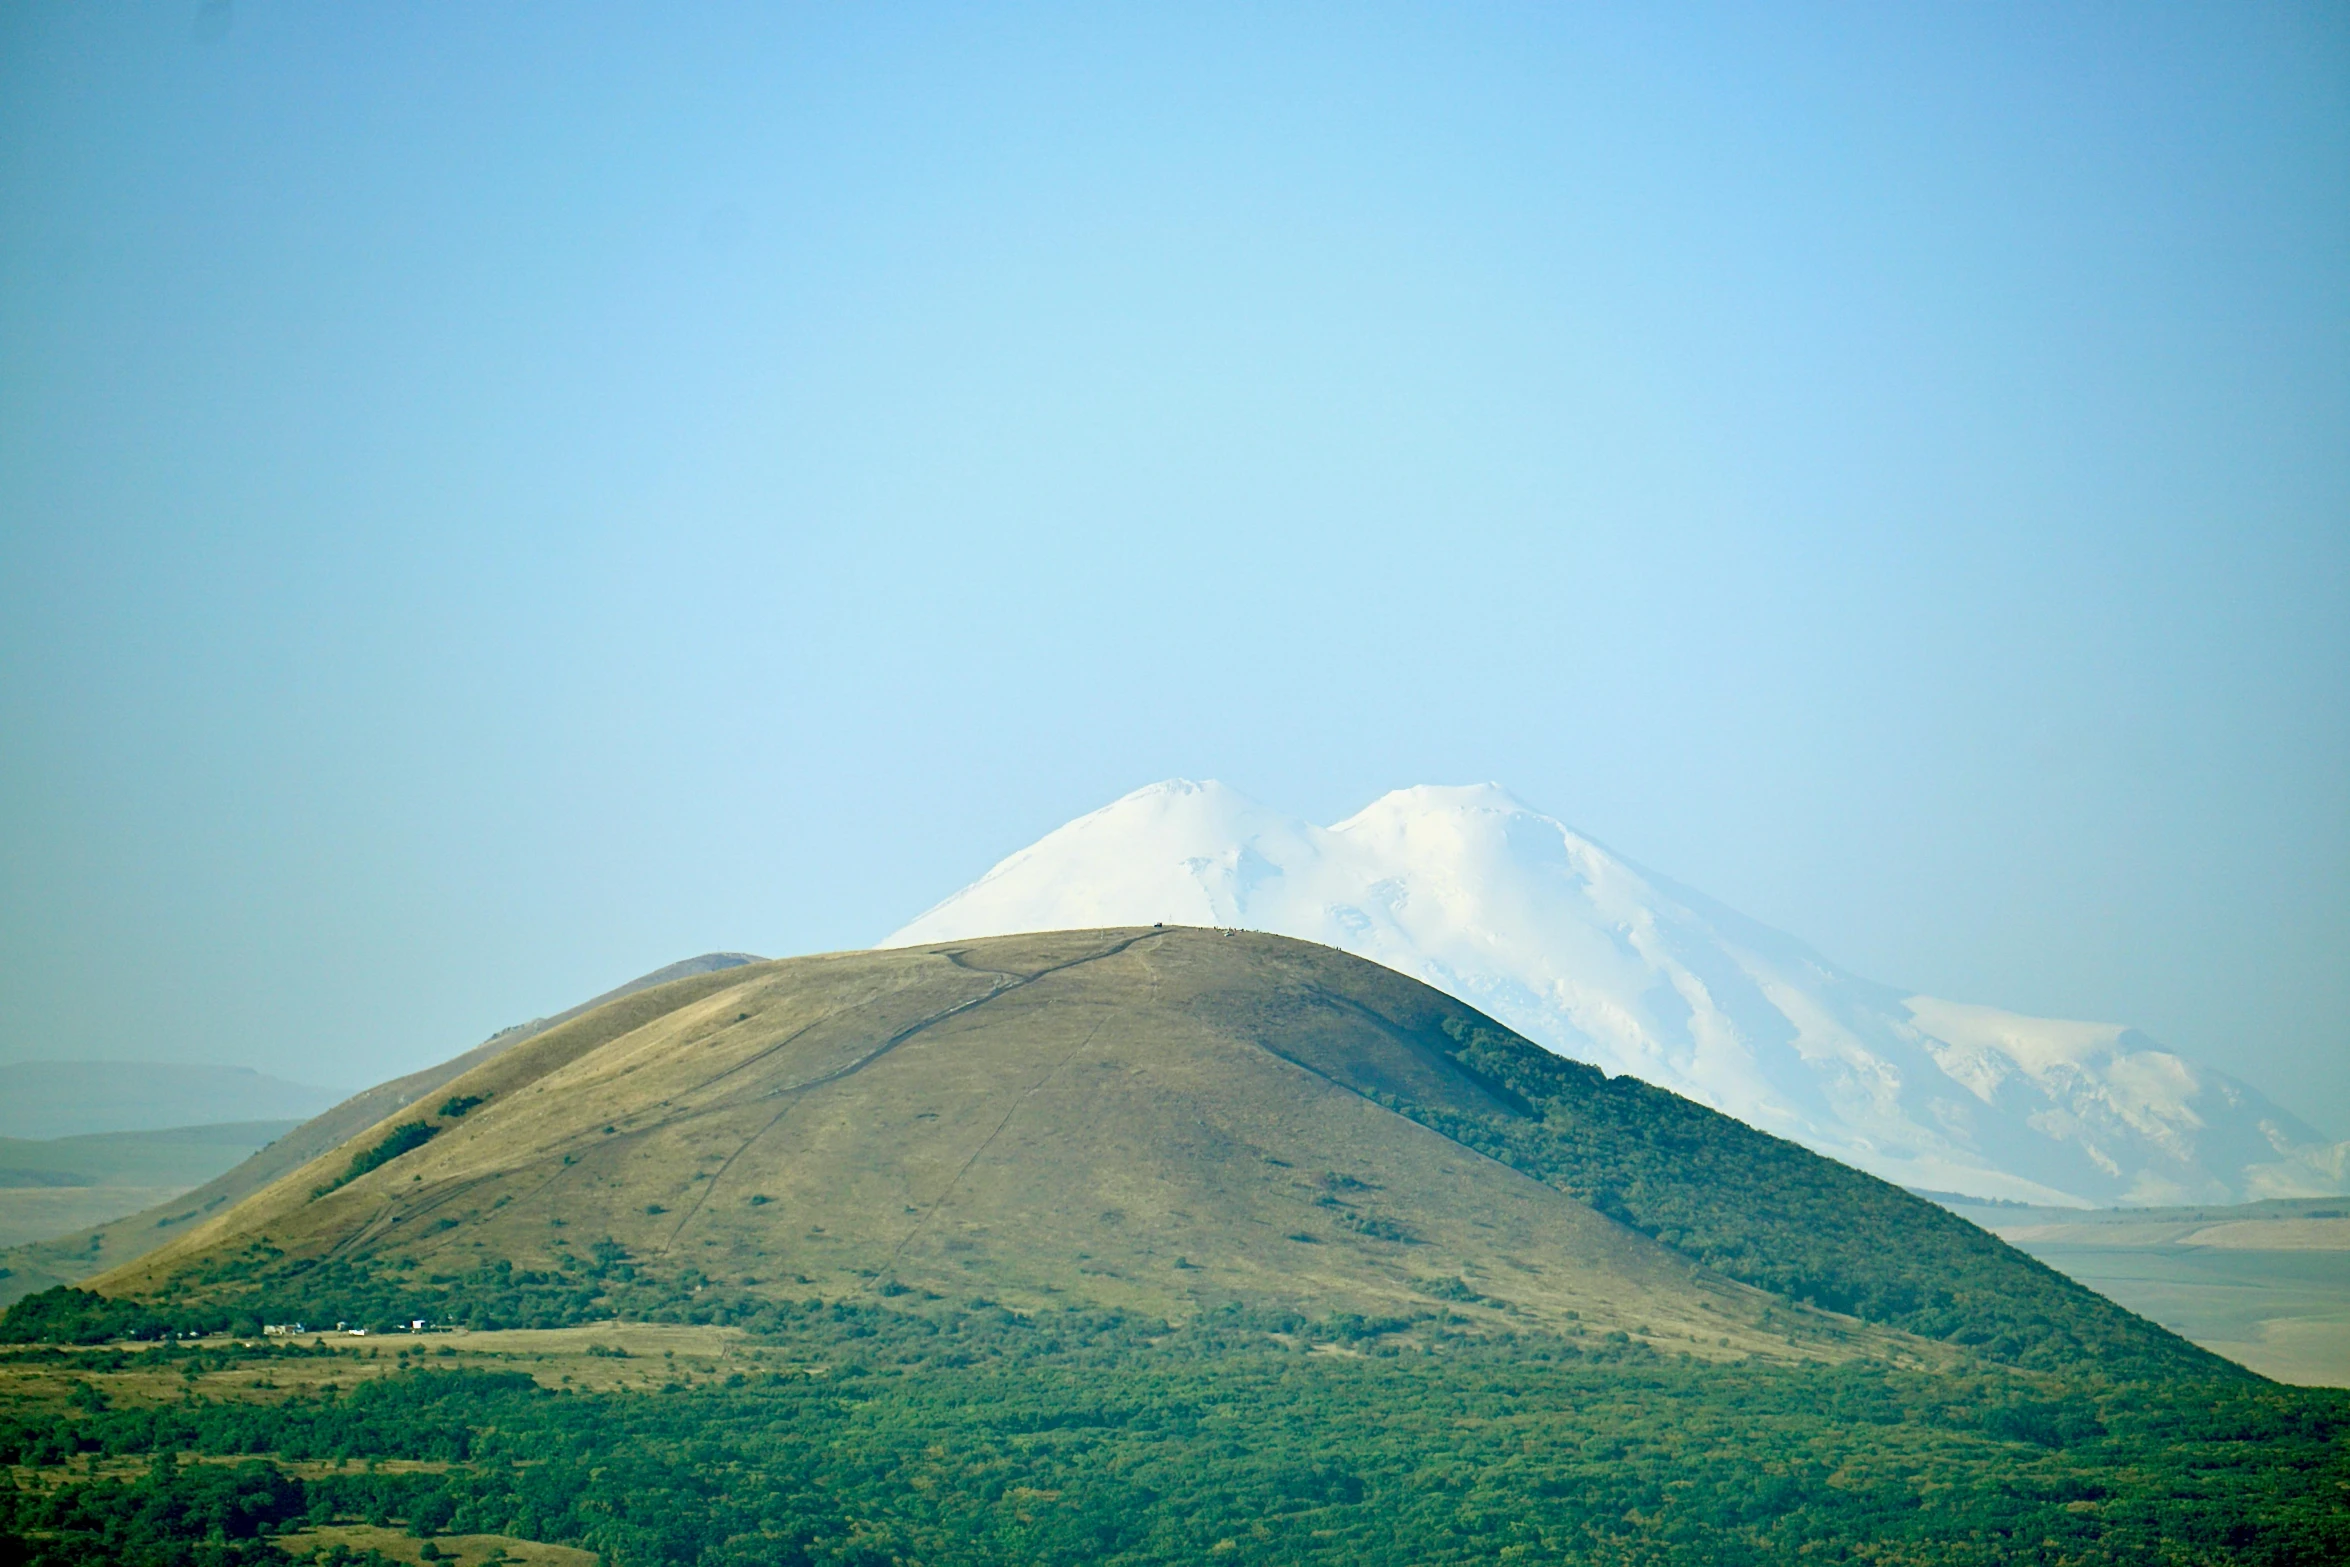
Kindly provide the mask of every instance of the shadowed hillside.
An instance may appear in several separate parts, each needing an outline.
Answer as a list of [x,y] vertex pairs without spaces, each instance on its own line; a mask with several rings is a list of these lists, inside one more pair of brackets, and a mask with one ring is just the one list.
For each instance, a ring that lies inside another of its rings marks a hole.
[[[193,1302],[262,1286],[318,1315],[427,1311],[607,1310],[612,1280],[702,1298],[982,1296],[1022,1307],[1089,1302],[1182,1318],[1229,1302],[1382,1315],[1433,1309],[1572,1332],[1639,1334],[1708,1355],[1902,1353],[1853,1317],[2027,1365],[2103,1362],[2114,1368],[2217,1364],[1927,1202],[1654,1089],[1560,1061],[1440,992],[1335,950],[1279,937],[1172,928],[1047,934],[758,964],[639,992],[548,1030],[445,1083],[438,1106],[392,1116],[162,1249],[94,1281],[109,1294]],[[502,1308],[450,1291],[503,1269],[541,1282]]]

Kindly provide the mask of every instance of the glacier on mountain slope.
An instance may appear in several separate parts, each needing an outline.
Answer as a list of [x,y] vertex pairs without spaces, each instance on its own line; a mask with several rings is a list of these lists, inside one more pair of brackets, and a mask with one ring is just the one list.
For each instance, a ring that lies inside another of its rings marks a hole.
[[2339,1192],[2350,1174],[2350,1144],[2331,1144],[2243,1083],[2187,1062],[2124,1026],[2042,1019],[1896,991],[1849,974],[1792,939],[1626,862],[1492,785],[1399,789],[1329,829],[1285,816],[1217,783],[1174,780],[1143,788],[1046,836],[884,940],[900,947],[1009,932],[1163,923],[1267,930],[1347,949],[1461,997],[1551,1050],[1650,1081],[1900,1184],[1978,1196],[2064,1204],[2212,1202]]

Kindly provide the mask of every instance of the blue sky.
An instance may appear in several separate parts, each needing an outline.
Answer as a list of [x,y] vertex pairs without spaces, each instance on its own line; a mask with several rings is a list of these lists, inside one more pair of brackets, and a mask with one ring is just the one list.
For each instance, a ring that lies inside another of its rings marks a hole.
[[1209,776],[1327,822],[1404,783],[1495,779],[1614,847],[1892,983],[2032,1011],[2130,1021],[2350,1135],[2350,14],[2337,6],[1264,8],[298,7],[10,7],[0,23],[0,1056],[208,1059],[350,1084],[416,1065],[690,951],[861,946],[1070,816],[1165,775]]

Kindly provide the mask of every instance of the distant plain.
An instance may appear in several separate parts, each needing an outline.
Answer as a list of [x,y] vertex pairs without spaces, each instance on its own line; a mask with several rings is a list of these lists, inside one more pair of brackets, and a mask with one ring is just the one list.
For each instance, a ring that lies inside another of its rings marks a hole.
[[2307,1385],[2350,1386],[2350,1198],[2273,1200],[2236,1206],[2089,1210],[1953,1204],[1954,1209],[2040,1260],[2161,1325],[2275,1380]]
[[261,1120],[150,1130],[109,1132],[48,1139],[0,1138],[0,1247],[48,1239],[107,1222],[163,1202],[215,1178],[301,1124],[298,1120]]

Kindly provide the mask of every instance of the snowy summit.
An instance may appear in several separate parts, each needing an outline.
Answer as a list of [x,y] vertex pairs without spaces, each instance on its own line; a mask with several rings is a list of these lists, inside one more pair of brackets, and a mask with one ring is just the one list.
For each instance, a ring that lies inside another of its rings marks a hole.
[[1455,994],[1553,1051],[1649,1081],[1903,1185],[1977,1196],[2070,1204],[2212,1202],[2339,1192],[2350,1174],[2350,1144],[2331,1144],[2242,1082],[2190,1063],[2123,1025],[2047,1020],[1897,991],[1851,975],[1800,943],[1620,858],[1493,785],[1399,789],[1328,829],[1277,813],[1218,783],[1171,780],[1138,790],[1049,834],[887,938],[893,947],[1023,931],[1164,923],[1274,931],[1351,951]]

